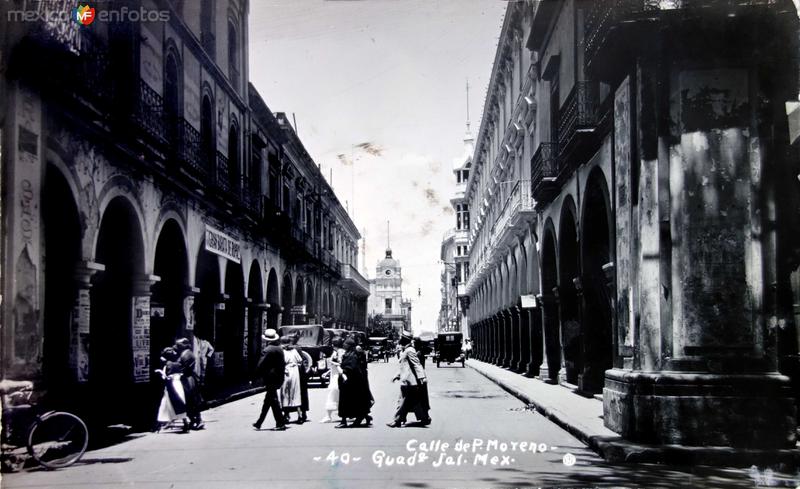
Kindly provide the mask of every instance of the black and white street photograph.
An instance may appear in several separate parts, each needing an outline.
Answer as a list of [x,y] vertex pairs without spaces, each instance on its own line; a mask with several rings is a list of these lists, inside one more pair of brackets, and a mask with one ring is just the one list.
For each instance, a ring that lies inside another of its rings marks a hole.
[[12,489],[391,489],[800,488],[800,0],[0,0],[0,487]]

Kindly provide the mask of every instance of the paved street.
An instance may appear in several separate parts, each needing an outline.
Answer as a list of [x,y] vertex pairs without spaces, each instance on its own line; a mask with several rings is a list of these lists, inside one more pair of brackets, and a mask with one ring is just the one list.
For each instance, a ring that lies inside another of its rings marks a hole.
[[[250,425],[257,415],[262,395],[248,398],[205,412],[206,430],[198,432],[146,434],[107,448],[87,452],[81,463],[67,469],[51,472],[35,469],[4,476],[3,488],[103,487],[170,488],[280,488],[284,487],[357,488],[404,487],[414,488],[585,487],[755,487],[747,471],[694,468],[694,474],[661,466],[610,466],[566,432],[524,405],[470,368],[428,366],[433,423],[429,428],[409,427],[397,430],[384,426],[391,418],[398,387],[390,382],[396,367],[395,358],[388,363],[370,363],[370,380],[376,403],[373,412],[375,420],[372,428],[334,429],[334,424],[320,424],[325,390],[311,389],[312,421],[301,426],[292,424],[287,432],[255,431]],[[461,465],[434,467],[442,451],[433,450],[426,461],[417,459],[414,467],[399,465],[379,468],[371,457],[380,450],[393,457],[413,455],[406,447],[413,440],[428,443],[439,441],[451,444],[443,452]],[[477,452],[455,445],[461,440],[471,444],[476,438],[485,444]],[[491,440],[509,444],[505,453],[500,447],[484,450]],[[537,453],[521,445],[511,448],[511,442],[534,442]],[[567,452],[575,456],[576,464],[567,467],[562,460]],[[348,463],[341,457],[333,464],[325,459],[331,453],[350,458]],[[538,453],[540,443],[547,446],[546,452]],[[264,428],[273,427],[271,415]]]

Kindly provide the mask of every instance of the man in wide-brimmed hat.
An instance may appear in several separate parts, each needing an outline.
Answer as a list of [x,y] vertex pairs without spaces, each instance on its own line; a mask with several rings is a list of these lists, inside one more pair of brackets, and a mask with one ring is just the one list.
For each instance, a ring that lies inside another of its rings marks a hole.
[[401,369],[392,381],[400,381],[400,396],[398,400],[398,405],[393,422],[386,424],[391,427],[399,427],[406,422],[406,417],[408,413],[413,411],[419,422],[424,425],[429,425],[431,421],[428,410],[426,375],[413,344],[413,335],[409,332],[403,331],[399,343],[403,349],[400,355],[399,365]]
[[267,346],[257,368],[257,374],[263,379],[266,390],[262,408],[258,419],[252,426],[259,431],[270,409],[272,409],[276,425],[275,430],[286,430],[286,425],[279,399],[279,391],[283,384],[285,373],[285,365],[284,353],[280,346],[280,338],[275,329],[267,329],[262,338]]

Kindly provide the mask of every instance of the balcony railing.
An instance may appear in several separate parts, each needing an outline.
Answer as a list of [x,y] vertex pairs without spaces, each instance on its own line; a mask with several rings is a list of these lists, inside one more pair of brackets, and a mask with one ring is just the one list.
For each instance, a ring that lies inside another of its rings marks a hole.
[[[344,263],[339,263],[341,279],[350,290],[360,296],[365,296],[369,294],[369,281],[361,275],[356,268],[350,264]],[[390,312],[386,314],[392,314]]]
[[498,236],[498,240],[501,240],[503,234],[518,225],[524,216],[534,213],[534,200],[532,194],[530,180],[519,180],[515,181],[501,182],[500,187],[500,191],[503,198],[503,204],[495,225],[495,231]]
[[177,125],[177,132],[179,139],[175,147],[179,159],[188,173],[193,177],[202,182],[206,181],[208,177],[208,167],[204,160],[201,148],[201,135],[189,122],[181,118]]
[[557,179],[559,172],[559,157],[558,144],[550,142],[542,142],[534,154],[531,161],[532,189],[533,198],[541,205],[547,202],[553,195],[557,188]]
[[598,85],[590,81],[576,82],[562,107],[559,119],[559,144],[562,152],[568,149],[575,140],[576,136],[581,133],[594,130],[597,121],[598,105]]
[[163,141],[165,137],[165,128],[164,107],[162,97],[143,80],[140,80],[138,98],[134,115],[134,119],[138,127],[151,138],[156,140]]
[[229,176],[228,159],[221,152],[217,151],[216,154],[216,162],[214,182],[215,187],[222,192],[229,192],[231,188]]

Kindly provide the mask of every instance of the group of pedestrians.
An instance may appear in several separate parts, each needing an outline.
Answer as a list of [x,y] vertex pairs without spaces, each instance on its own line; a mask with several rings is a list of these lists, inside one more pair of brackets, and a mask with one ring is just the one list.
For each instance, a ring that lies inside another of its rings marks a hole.
[[[253,427],[259,431],[271,409],[275,422],[275,430],[285,430],[289,421],[289,413],[296,410],[299,414],[298,422],[307,421],[308,403],[307,376],[310,366],[311,357],[295,345],[291,338],[279,337],[275,329],[268,329],[262,337],[267,346],[257,368],[257,373],[264,383],[266,391],[260,414]],[[370,426],[372,422],[371,410],[375,401],[370,389],[366,354],[352,337],[345,339],[338,337],[332,341],[333,351],[330,360],[330,378],[325,405],[326,414],[320,421],[324,423],[331,422],[338,413],[339,419],[336,429],[365,425]],[[426,426],[431,423],[426,374],[410,334],[404,333],[400,340],[401,349],[398,372],[393,381],[400,381],[400,393],[394,418],[388,426],[399,427],[405,424],[408,413],[414,413],[419,423]]]
[[157,420],[160,428],[180,419],[184,431],[191,429],[199,430],[203,428],[201,413],[203,399],[200,390],[199,378],[196,368],[196,358],[193,352],[191,340],[185,338],[179,338],[173,346],[164,348],[161,353],[161,368],[155,371],[164,379],[165,386],[158,411]]

